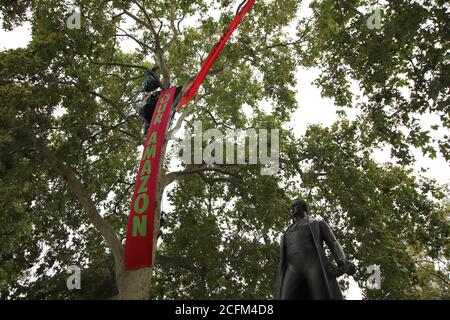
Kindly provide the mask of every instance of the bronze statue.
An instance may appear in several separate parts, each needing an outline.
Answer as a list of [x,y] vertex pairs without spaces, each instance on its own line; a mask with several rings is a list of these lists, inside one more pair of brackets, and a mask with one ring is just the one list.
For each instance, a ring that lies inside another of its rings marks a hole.
[[[285,300],[343,300],[336,278],[344,274],[353,275],[356,271],[355,265],[347,260],[341,246],[326,222],[322,220],[310,220],[308,216],[308,206],[305,201],[298,199],[293,201],[292,212],[295,222],[288,227],[281,240],[280,249],[280,258],[277,275],[276,288],[276,299]],[[327,245],[338,267],[331,265],[326,256],[323,245],[323,241]]]

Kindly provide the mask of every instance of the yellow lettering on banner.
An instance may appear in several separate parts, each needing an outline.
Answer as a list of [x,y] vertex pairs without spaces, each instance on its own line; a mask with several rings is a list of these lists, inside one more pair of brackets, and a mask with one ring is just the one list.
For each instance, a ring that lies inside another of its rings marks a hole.
[[[149,199],[147,194],[146,193],[142,193],[137,196],[134,202],[134,210],[136,214],[140,214],[144,213],[147,209],[149,204]],[[141,200],[143,200],[141,206]]]
[[148,146],[152,144],[155,144],[157,141],[157,135],[156,131],[153,131],[150,136],[148,140],[146,145]]
[[[144,216],[135,216],[133,217],[132,230],[132,236],[134,237],[138,235],[138,231],[140,236],[146,236],[147,226],[147,218],[144,214]],[[141,217],[142,219],[142,220],[140,219]]]
[[151,161],[149,160],[145,160],[144,164],[141,170],[141,174],[139,175],[143,176],[146,175],[151,174]]
[[163,113],[167,106],[167,102],[168,102],[170,98],[170,94],[168,93],[166,93],[161,99],[158,107],[157,108],[155,118],[153,122],[153,125],[160,124],[161,122]]
[[165,104],[169,101],[170,95],[171,94],[167,93],[164,95],[165,96],[161,98],[161,103],[164,103]]
[[162,118],[162,114],[158,113],[155,115],[155,118],[153,123],[154,125],[162,123],[161,122]]
[[140,178],[140,186],[138,191],[139,195],[141,193],[147,192],[147,182],[149,178],[149,176],[147,175],[141,175]]
[[146,159],[154,158],[155,157],[156,149],[156,144],[154,144],[150,147],[146,147],[144,151],[143,158]]

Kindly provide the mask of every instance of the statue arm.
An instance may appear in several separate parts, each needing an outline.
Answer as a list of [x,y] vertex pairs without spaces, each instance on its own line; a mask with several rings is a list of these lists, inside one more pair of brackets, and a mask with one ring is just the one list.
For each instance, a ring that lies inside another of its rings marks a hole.
[[340,244],[337,240],[331,229],[326,222],[322,220],[322,221],[319,222],[321,234],[323,240],[329,248],[334,259],[339,266],[345,264],[346,260],[346,258],[343,250],[341,245]]

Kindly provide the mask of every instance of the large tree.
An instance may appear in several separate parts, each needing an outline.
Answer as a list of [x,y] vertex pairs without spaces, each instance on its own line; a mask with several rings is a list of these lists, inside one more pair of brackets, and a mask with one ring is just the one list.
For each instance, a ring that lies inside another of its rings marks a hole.
[[[247,128],[280,129],[280,170],[275,176],[261,176],[261,165],[182,165],[178,171],[168,172],[170,161],[178,156],[168,150],[159,180],[158,204],[167,185],[176,184],[168,196],[175,210],[168,212],[156,256],[156,267],[129,272],[123,269],[123,242],[142,138],[140,119],[136,115],[139,88],[144,69],[155,64],[160,67],[163,85],[185,83],[199,66],[234,14],[230,1],[77,1],[81,11],[81,29],[67,29],[69,2],[35,0],[1,7],[5,29],[27,20],[32,24],[32,42],[25,48],[0,52],[0,94],[4,107],[0,116],[0,204],[1,208],[0,283],[1,297],[50,298],[103,298],[117,295],[121,298],[270,298],[277,259],[279,234],[289,222],[288,209],[289,199],[300,194],[312,203],[312,212],[327,219],[360,269],[355,277],[367,298],[443,297],[448,294],[448,283],[435,265],[448,254],[448,205],[442,201],[443,191],[432,181],[412,177],[411,171],[397,164],[375,164],[370,155],[382,140],[390,143],[402,163],[414,161],[408,153],[409,145],[419,146],[432,153],[430,141],[414,119],[416,112],[439,112],[442,126],[448,126],[445,80],[447,42],[444,16],[449,10],[437,2],[413,3],[408,8],[417,13],[410,18],[402,13],[408,1],[395,1],[385,6],[386,29],[367,31],[358,8],[370,5],[368,1],[313,1],[313,18],[299,19],[299,1],[257,1],[236,35],[224,49],[195,99],[178,116],[170,134],[185,126],[188,133],[194,121],[202,121],[204,128]],[[361,108],[362,114],[354,123],[343,118],[330,128],[311,126],[303,138],[296,139],[286,125],[297,106],[295,91],[297,66],[317,66],[324,69],[318,81],[325,95],[334,97],[338,106]],[[65,287],[65,272],[72,263],[82,266],[83,290],[69,292]],[[382,290],[367,290],[365,268],[373,263],[381,265],[383,280]],[[347,76],[360,81],[367,103],[354,105]],[[409,101],[397,91],[403,74],[412,82]],[[393,48],[388,60],[379,55],[395,37],[407,44]],[[136,49],[124,51],[120,41],[125,38],[136,44]],[[154,242],[158,242],[160,209],[158,205]],[[412,132],[405,138],[400,134],[403,125]],[[395,104],[399,112],[386,113]],[[210,16],[214,9],[221,10],[217,17]],[[298,33],[289,32],[296,24]],[[445,140],[440,149],[446,154]],[[405,20],[412,26],[404,29]]]

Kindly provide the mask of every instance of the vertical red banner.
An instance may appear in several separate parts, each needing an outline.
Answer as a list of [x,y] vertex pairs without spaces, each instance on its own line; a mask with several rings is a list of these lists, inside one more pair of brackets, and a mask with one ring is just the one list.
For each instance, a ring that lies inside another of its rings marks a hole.
[[132,198],[125,247],[125,254],[124,261],[126,270],[132,270],[147,267],[151,267],[153,263],[153,233],[156,204],[157,182],[161,152],[169,122],[171,108],[174,98],[176,87],[172,87],[165,90],[160,94],[147,135],[144,146],[144,149],[138,172],[136,184]]

